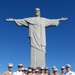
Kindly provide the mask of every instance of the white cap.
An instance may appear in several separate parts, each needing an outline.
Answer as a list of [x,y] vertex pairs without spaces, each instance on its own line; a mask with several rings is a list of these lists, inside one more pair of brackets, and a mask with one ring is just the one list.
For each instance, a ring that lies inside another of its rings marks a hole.
[[54,71],[52,72],[57,72],[59,70],[56,68],[52,70]]
[[34,71],[38,72],[40,70],[37,69]]
[[41,66],[41,70],[44,70],[46,68],[42,67]]
[[33,70],[30,69],[27,71],[31,72]]
[[64,65],[63,67],[62,65],[61,69],[65,69]]
[[9,62],[8,67],[13,67],[13,65],[14,64],[10,63]]
[[28,68],[25,68],[25,70],[28,70]]
[[66,66],[66,68],[69,67],[70,69],[71,65],[70,64],[66,64],[65,68]]
[[56,67],[57,66],[53,66],[52,69],[55,69]]
[[18,67],[23,67],[23,64],[18,64]]

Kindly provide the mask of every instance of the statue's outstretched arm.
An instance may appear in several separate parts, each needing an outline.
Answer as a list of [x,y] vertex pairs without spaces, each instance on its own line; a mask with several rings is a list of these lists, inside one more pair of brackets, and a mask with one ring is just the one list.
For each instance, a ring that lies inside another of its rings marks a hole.
[[5,20],[8,21],[14,21],[18,19],[9,18]]
[[45,20],[46,22],[45,21],[46,25],[45,24],[46,27],[53,26],[58,26],[60,22],[68,19],[69,18],[60,18],[58,19],[47,19]]
[[59,18],[59,21],[63,21],[69,19],[67,18],[61,17],[63,18]]
[[28,23],[24,20],[26,19],[19,19],[7,18],[9,19],[5,19],[7,20],[5,21],[14,22],[19,26],[24,26],[28,27]]

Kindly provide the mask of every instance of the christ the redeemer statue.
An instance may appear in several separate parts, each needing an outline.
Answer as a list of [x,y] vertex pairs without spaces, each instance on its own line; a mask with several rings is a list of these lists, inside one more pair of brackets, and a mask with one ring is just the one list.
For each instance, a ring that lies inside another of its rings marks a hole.
[[15,22],[18,26],[24,26],[29,28],[29,35],[31,50],[31,65],[29,66],[34,67],[45,67],[46,65],[45,60],[46,46],[46,37],[45,28],[47,27],[54,26],[58,26],[59,22],[65,20],[69,19],[68,18],[64,18],[54,19],[49,19],[41,17],[40,16],[40,10],[41,9],[37,8],[35,10],[35,16],[33,17],[25,18],[21,19],[17,19],[9,18],[5,20],[10,21],[11,21]]

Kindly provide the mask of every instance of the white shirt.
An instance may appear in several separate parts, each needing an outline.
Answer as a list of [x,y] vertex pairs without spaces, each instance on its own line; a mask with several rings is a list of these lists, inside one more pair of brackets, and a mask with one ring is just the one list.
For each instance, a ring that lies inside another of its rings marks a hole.
[[16,71],[18,72],[14,72],[13,75],[26,75],[21,71],[22,72]]
[[75,75],[75,73],[72,71],[68,71],[70,72],[67,72],[63,75]]

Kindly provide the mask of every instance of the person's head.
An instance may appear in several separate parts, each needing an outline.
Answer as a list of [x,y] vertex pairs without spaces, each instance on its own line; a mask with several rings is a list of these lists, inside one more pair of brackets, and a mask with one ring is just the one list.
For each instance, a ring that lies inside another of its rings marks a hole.
[[65,67],[63,65],[61,68],[62,73],[66,72],[65,71]]
[[32,69],[30,69],[29,68],[28,73],[32,73]]
[[56,68],[54,69],[53,70],[54,75],[58,75],[58,69]]
[[22,68],[22,72],[25,72],[25,68],[23,66]]
[[18,71],[22,71],[23,65],[22,64],[18,64]]
[[11,64],[8,64],[8,71],[12,71],[13,64],[9,63]]
[[66,64],[65,68],[66,66],[66,71],[69,72],[71,67],[71,65],[70,64]]
[[53,66],[52,69],[53,72],[55,68],[56,70],[56,66]]
[[39,17],[40,15],[40,10],[41,9],[37,8],[35,10],[35,17]]
[[47,66],[45,69],[45,73],[49,73],[49,70]]
[[32,73],[35,73],[35,68],[36,67],[32,68]]
[[40,72],[43,73],[45,72],[45,68],[43,67],[41,67]]
[[28,68],[25,68],[25,72],[27,75],[28,71]]
[[38,74],[39,72],[38,68],[37,70],[36,68],[35,73]]

